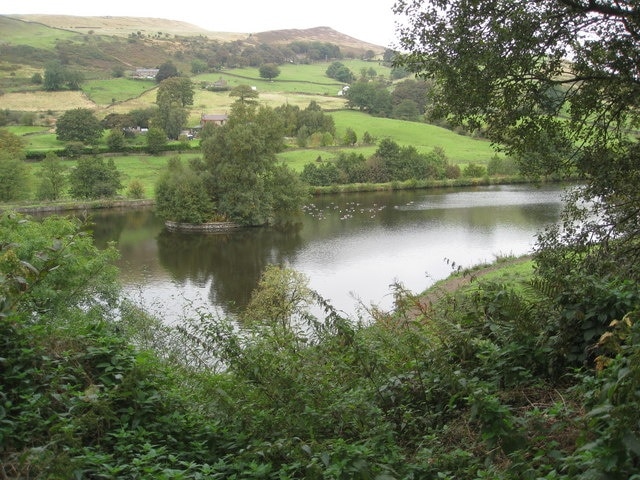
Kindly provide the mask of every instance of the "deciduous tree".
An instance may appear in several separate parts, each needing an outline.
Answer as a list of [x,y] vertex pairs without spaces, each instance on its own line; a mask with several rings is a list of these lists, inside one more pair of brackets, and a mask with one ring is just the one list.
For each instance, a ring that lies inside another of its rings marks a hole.
[[27,166],[24,161],[24,143],[21,138],[5,129],[0,129],[0,201],[11,201],[26,198],[29,192],[29,171]]
[[[518,159],[525,172],[536,174],[578,172],[586,183],[580,197],[582,208],[573,209],[565,222],[566,229],[554,232],[543,241],[545,246],[564,245],[572,248],[552,249],[581,266],[591,273],[614,266],[615,273],[640,277],[640,191],[637,187],[640,179],[640,147],[632,129],[640,123],[640,8],[636,2],[613,2],[594,0],[558,0],[539,2],[524,0],[447,1],[399,0],[395,7],[396,13],[406,16],[398,32],[403,53],[399,63],[422,77],[436,80],[433,113],[470,129],[484,129],[491,140]],[[555,268],[564,260],[557,257],[547,263]],[[574,228],[577,220],[582,228]]]
[[39,199],[48,200],[57,200],[61,198],[67,183],[67,168],[55,153],[49,152],[42,162],[39,174],[41,179],[38,188],[37,195]]
[[56,122],[56,129],[57,139],[65,141],[77,141],[89,144],[95,144],[101,137],[103,132],[103,128],[100,122],[91,110],[84,108],[76,108],[65,112]]
[[215,211],[204,184],[203,177],[199,172],[189,166],[182,163],[179,157],[175,157],[169,160],[167,168],[160,178],[156,186],[156,212],[161,218],[178,222],[197,223],[202,223],[210,219]]
[[169,138],[177,139],[181,131],[185,125],[188,117],[188,107],[193,104],[194,89],[191,80],[185,77],[172,77],[160,82],[156,96],[156,102],[158,109],[153,120],[153,125],[163,130]]
[[259,95],[257,91],[249,85],[242,84],[235,87],[230,91],[229,96],[233,97],[237,97],[239,102],[244,103],[256,104]]
[[281,72],[279,68],[276,64],[271,63],[267,63],[262,65],[259,69],[259,73],[260,77],[269,80],[271,80],[279,76]]
[[62,89],[65,79],[65,73],[64,68],[60,62],[56,60],[57,61],[52,61],[46,64],[44,73],[43,88],[48,91],[54,91]]
[[273,179],[284,178],[284,173],[277,170],[275,153],[282,148],[284,132],[283,124],[273,110],[267,107],[258,108],[245,102],[235,101],[227,124],[212,130],[206,139],[201,142],[205,162],[209,175],[208,187],[211,196],[217,206],[218,211],[236,222],[247,225],[260,225],[272,222],[277,214],[276,210],[286,204],[288,209],[295,209],[295,203],[299,207],[303,199],[291,191],[286,193],[289,198],[284,198],[282,189],[276,187]]
[[179,76],[179,73],[176,66],[170,61],[166,61],[158,67],[158,71],[155,78],[156,82],[159,83],[166,79]]
[[121,181],[121,175],[111,157],[106,163],[101,157],[88,157],[79,159],[75,168],[71,170],[69,177],[70,189],[70,193],[74,198],[88,199],[113,197],[122,186]]

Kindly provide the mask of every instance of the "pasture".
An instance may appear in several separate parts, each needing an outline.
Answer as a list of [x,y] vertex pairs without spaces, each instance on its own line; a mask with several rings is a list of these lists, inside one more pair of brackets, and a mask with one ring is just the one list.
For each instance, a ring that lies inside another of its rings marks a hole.
[[38,23],[26,22],[3,16],[0,16],[0,31],[2,31],[2,42],[16,45],[28,45],[34,48],[49,50],[53,51],[58,41],[63,40],[72,40],[80,38],[80,34],[61,29],[54,29]]

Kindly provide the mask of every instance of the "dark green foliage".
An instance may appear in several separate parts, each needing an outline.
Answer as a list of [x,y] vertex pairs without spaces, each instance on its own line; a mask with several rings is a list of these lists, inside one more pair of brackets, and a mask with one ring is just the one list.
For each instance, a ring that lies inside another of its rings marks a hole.
[[102,137],[103,128],[100,122],[95,116],[91,110],[83,108],[76,108],[65,112],[56,122],[56,132],[58,140],[67,141],[76,141],[88,144],[95,144]]
[[348,127],[345,132],[343,139],[344,146],[345,145],[352,146],[356,144],[357,142],[357,135],[355,131],[352,128]]
[[159,128],[163,130],[170,139],[177,139],[181,131],[185,126],[188,116],[188,107],[193,104],[194,89],[191,80],[185,77],[170,77],[160,82],[157,92],[156,101],[158,108],[153,119],[152,123],[155,128]]
[[462,172],[463,176],[467,177],[476,178],[482,177],[488,173],[486,169],[483,165],[473,164],[475,163],[470,163],[463,168]]
[[276,64],[270,63],[262,64],[259,69],[259,73],[260,77],[269,80],[273,79],[280,75],[280,70]]
[[122,188],[121,179],[121,175],[112,159],[108,159],[106,163],[102,157],[86,157],[78,160],[76,167],[72,169],[69,175],[70,193],[72,197],[83,199],[106,198],[115,196],[118,190]]
[[49,152],[42,162],[40,173],[40,182],[38,186],[37,197],[44,200],[57,200],[61,198],[67,183],[67,168],[55,153]]
[[167,142],[167,136],[165,132],[161,128],[151,127],[146,134],[147,151],[152,154],[157,153],[164,150],[166,146]]
[[5,129],[0,129],[0,201],[11,201],[23,199],[28,196],[30,187],[30,182],[28,166],[24,161],[24,145],[21,138]]
[[504,158],[496,155],[492,157],[487,166],[487,173],[489,176],[502,175],[516,175],[520,172],[517,164],[514,160],[509,158]]
[[237,97],[240,103],[245,103],[254,105],[258,104],[256,99],[259,97],[257,90],[252,89],[251,85],[242,84],[235,87],[230,91],[229,96],[233,97]]
[[130,113],[126,114],[114,113],[110,113],[104,117],[101,121],[103,128],[112,130],[113,129],[118,129],[122,130],[135,127],[138,123],[134,120],[134,116]]
[[327,68],[326,73],[327,76],[336,80],[343,83],[350,84],[355,80],[355,76],[351,70],[342,63],[338,61],[335,61]]
[[391,94],[385,84],[379,81],[364,81],[360,80],[351,85],[346,94],[347,100],[347,106],[350,108],[356,108],[361,111],[365,111],[373,115],[387,117],[391,115],[393,107]]
[[550,297],[555,310],[553,318],[547,325],[546,340],[549,350],[549,362],[554,371],[561,371],[568,366],[579,366],[593,363],[597,351],[594,348],[598,340],[607,329],[611,321],[622,318],[626,313],[640,309],[640,290],[635,282],[614,277],[602,278],[592,275],[576,274],[555,279],[556,283],[552,283],[552,276],[546,276],[536,284],[544,293]]
[[341,153],[335,162],[326,162],[306,165],[301,175],[303,180],[313,186],[324,186],[336,184],[363,183],[381,183],[397,181],[454,178],[460,177],[459,167],[449,165],[444,151],[440,148],[436,148],[428,154],[421,154],[412,146],[401,146],[389,138],[381,140],[378,148],[373,156],[366,160],[363,155],[354,153],[347,154]]
[[58,61],[54,61],[49,63],[45,67],[44,77],[43,84],[43,88],[48,91],[54,91],[62,89],[64,84],[65,76],[65,71],[63,65]]
[[13,155],[7,151],[0,151],[0,201],[6,202],[24,199],[29,196],[30,178],[28,167],[20,155]]
[[274,110],[267,107],[256,108],[253,104],[239,100],[234,103],[228,122],[222,126],[211,130],[202,142],[205,166],[208,172],[207,187],[219,213],[234,221],[244,225],[261,225],[270,223],[275,219],[277,206],[287,205],[290,210],[295,202],[300,208],[304,197],[291,194],[301,192],[294,182],[292,192],[287,192],[282,185],[273,184],[273,179],[280,178],[285,174],[276,165],[275,153],[283,149],[283,123]]
[[[396,84],[393,90],[392,95],[394,110],[394,117],[399,118],[414,119],[424,114],[428,104],[428,94],[430,86],[425,80],[407,79]],[[405,117],[397,115],[398,112],[404,112]],[[413,115],[409,115],[410,109],[414,111]]]
[[[78,223],[52,216],[41,223],[6,214],[0,220],[0,297],[0,470],[7,478],[233,478],[378,479],[411,478],[512,479],[633,478],[639,462],[637,408],[640,379],[638,313],[621,314],[599,338],[593,336],[596,371],[556,365],[561,370],[549,372],[549,332],[564,327],[565,316],[539,290],[481,280],[433,304],[394,285],[395,310],[392,315],[373,309],[366,323],[344,318],[308,287],[308,278],[285,268],[267,267],[239,324],[204,312],[186,319],[176,328],[168,327],[126,301],[118,311],[104,307],[116,305],[115,271],[109,266],[114,250],[98,251]],[[600,303],[610,316],[638,307],[638,287],[603,282],[590,292],[595,310]],[[153,351],[138,352],[126,339]]]
[[572,475],[584,474],[594,478],[632,479],[636,477],[640,463],[640,426],[637,420],[638,397],[640,393],[640,318],[636,310],[614,322],[611,331],[602,336],[598,344],[602,354],[598,358],[598,376],[594,378],[585,378],[583,388],[588,394],[587,412],[588,431],[580,440],[579,447],[573,456],[569,458],[567,471]]
[[605,5],[596,2],[531,2],[524,0],[493,0],[481,2],[450,1],[444,9],[440,1],[401,1],[397,10],[406,20],[399,33],[403,53],[395,61],[423,78],[432,79],[439,87],[431,91],[433,102],[431,114],[472,131],[482,129],[485,136],[518,161],[520,170],[527,175],[581,176],[585,186],[571,200],[563,230],[553,229],[545,238],[542,248],[556,249],[581,260],[562,266],[604,275],[621,268],[627,278],[639,279],[639,198],[636,186],[640,175],[639,147],[633,131],[639,120],[638,97],[635,93],[637,67],[629,59],[635,58],[640,50],[637,3]]
[[125,135],[121,128],[113,128],[109,133],[106,138],[106,142],[109,150],[114,152],[121,151],[125,148],[126,141],[125,140]]
[[327,61],[327,59],[339,59],[343,57],[339,46],[328,42],[310,41],[294,41],[287,46],[297,55],[305,55],[309,61]]
[[179,158],[175,157],[168,162],[168,166],[156,185],[156,212],[161,218],[178,222],[197,223],[203,223],[211,219],[214,212],[212,203],[209,197],[201,174],[189,166],[183,165]]
[[149,128],[150,124],[150,120],[153,118],[157,111],[157,107],[151,107],[143,109],[137,109],[131,110],[128,114],[132,119],[132,126],[136,127],[145,128]]
[[180,76],[179,75],[177,68],[171,61],[166,61],[159,66],[155,79],[157,83],[160,83],[168,78]]
[[303,171],[300,176],[302,180],[310,185],[317,186],[326,186],[340,183],[340,172],[335,163],[331,162],[320,162],[318,163],[310,163],[305,165]]

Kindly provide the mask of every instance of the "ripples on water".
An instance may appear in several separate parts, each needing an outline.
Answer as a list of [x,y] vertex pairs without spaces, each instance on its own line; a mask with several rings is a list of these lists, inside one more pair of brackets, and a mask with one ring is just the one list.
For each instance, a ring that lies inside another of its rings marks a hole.
[[182,312],[191,307],[207,307],[223,315],[237,311],[245,305],[265,266],[271,263],[287,265],[307,275],[311,286],[340,310],[353,316],[359,299],[366,305],[373,303],[387,309],[392,307],[391,284],[397,281],[417,293],[451,272],[447,259],[463,267],[494,260],[496,256],[525,254],[531,251],[537,234],[545,225],[557,221],[561,207],[562,188],[555,186],[537,187],[520,185],[453,189],[364,193],[317,197],[305,207],[303,215],[290,228],[258,228],[225,235],[167,233],[150,210],[135,212],[107,212],[95,216],[94,236],[98,245],[115,240],[122,255],[120,265],[124,286],[143,303],[161,311],[170,322],[179,318]]

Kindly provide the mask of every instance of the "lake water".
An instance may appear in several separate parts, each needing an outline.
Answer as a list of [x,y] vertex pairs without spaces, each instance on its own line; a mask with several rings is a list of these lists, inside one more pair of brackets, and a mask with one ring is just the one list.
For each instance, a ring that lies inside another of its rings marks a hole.
[[335,307],[353,317],[360,302],[367,306],[374,304],[386,310],[393,307],[391,284],[398,282],[414,292],[420,292],[451,273],[453,264],[465,267],[492,261],[498,256],[528,254],[535,244],[536,235],[544,226],[557,221],[562,207],[563,187],[556,185],[519,185],[466,188],[349,194],[315,197],[292,226],[277,228],[250,228],[226,234],[191,234],[167,232],[150,209],[130,211],[107,211],[93,213],[94,237],[98,247],[114,240],[121,254],[119,264],[122,282],[129,295],[169,322],[175,321],[192,308],[208,308],[222,315],[235,313],[247,303],[266,265],[271,264],[287,265],[307,275],[311,286]]

